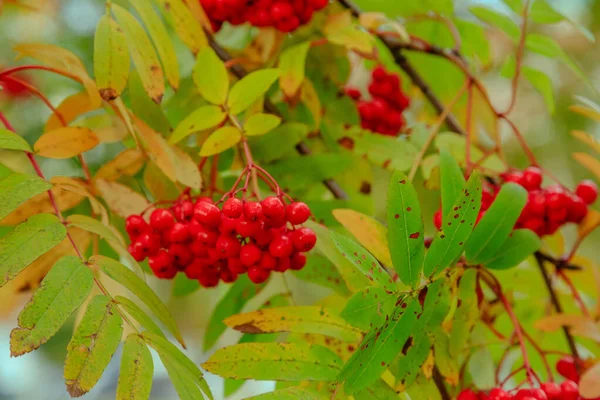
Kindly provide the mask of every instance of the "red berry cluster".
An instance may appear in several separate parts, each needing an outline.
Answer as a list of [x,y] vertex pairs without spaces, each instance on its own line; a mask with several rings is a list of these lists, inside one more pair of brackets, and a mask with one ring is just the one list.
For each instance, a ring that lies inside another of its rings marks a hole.
[[292,32],[302,25],[306,24],[312,19],[313,13],[326,7],[329,0],[200,0],[201,5],[207,14],[215,31],[219,31],[224,21],[236,26],[247,22],[256,27],[273,27],[283,32]]
[[157,209],[152,212],[148,223],[140,215],[132,215],[126,219],[126,230],[132,242],[129,248],[130,253],[138,262],[148,258],[149,266],[157,277],[164,279],[173,279],[179,271],[183,271],[189,279],[196,279],[203,287],[215,287],[220,280],[227,283],[235,281],[239,275],[247,272],[251,281],[258,284],[266,281],[272,271],[283,272],[289,269],[298,270],[303,268],[306,262],[305,253],[315,247],[316,235],[310,228],[296,227],[307,221],[311,213],[306,203],[295,202],[285,205],[279,197],[266,197],[262,202],[243,201],[237,198],[229,198],[220,210],[210,198],[202,197],[194,203],[190,200],[181,200],[169,209]]
[[346,93],[357,102],[358,111],[361,118],[361,124],[364,129],[368,129],[374,132],[390,136],[397,136],[399,132],[405,125],[405,120],[403,116],[403,111],[410,105],[410,99],[402,91],[400,79],[397,74],[389,73],[381,66],[377,66],[372,72],[372,81],[368,87],[369,94],[371,95],[371,101],[361,100],[362,95],[359,90],[352,88],[347,89]]
[[476,392],[470,389],[463,390],[456,399],[459,400],[577,400],[582,399],[579,394],[578,384],[570,380],[566,380],[560,384],[553,382],[548,382],[541,384],[540,388],[526,388],[517,390],[510,392],[497,387],[487,393],[483,392]]
[[[559,185],[553,185],[542,189],[542,175],[540,169],[536,167],[529,167],[522,171],[510,171],[501,175],[503,183],[512,182],[520,185],[528,191],[528,200],[514,228],[522,228],[529,229],[541,236],[554,234],[561,226],[567,223],[580,223],[588,213],[588,206],[596,201],[598,194],[598,188],[594,182],[587,180],[581,182],[577,187],[574,194],[568,191]],[[487,185],[482,192],[482,204],[477,221],[478,223],[493,202],[502,185]],[[442,215],[439,209],[434,216],[434,223],[439,230],[442,224]]]

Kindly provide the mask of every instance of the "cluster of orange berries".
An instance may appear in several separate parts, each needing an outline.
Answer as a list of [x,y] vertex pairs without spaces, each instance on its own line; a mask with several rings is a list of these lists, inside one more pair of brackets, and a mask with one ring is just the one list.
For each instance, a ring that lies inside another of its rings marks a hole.
[[303,202],[292,202],[286,205],[278,196],[270,196],[259,202],[245,201],[232,197],[225,201],[221,210],[210,198],[204,197],[195,200],[180,200],[169,208],[155,209],[151,214],[148,223],[141,215],[132,215],[126,219],[126,229],[131,241],[129,252],[138,261],[148,260],[150,268],[157,277],[164,279],[173,279],[180,270],[190,279],[196,279],[203,287],[214,287],[221,281],[228,283],[233,282],[242,274],[247,273],[251,281],[258,283],[265,282],[273,271],[300,270],[306,265],[305,253],[315,246],[317,238],[312,230],[301,226],[311,215],[309,207]]

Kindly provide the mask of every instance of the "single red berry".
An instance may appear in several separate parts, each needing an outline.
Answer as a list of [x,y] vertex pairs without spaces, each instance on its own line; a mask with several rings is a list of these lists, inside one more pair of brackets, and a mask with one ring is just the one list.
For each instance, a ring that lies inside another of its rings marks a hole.
[[263,226],[262,221],[256,221],[252,222],[242,218],[238,222],[236,226],[236,230],[239,235],[246,238],[255,236],[261,231]]
[[126,220],[125,228],[130,238],[136,238],[143,233],[149,231],[150,227],[142,217],[138,215],[130,215]]
[[182,223],[180,222],[176,222],[169,231],[169,238],[172,243],[184,243],[192,238],[187,224]]
[[539,189],[543,180],[541,171],[539,168],[531,166],[527,168],[523,171],[523,174],[521,179],[521,183],[524,188],[528,190],[532,190]]
[[546,194],[546,202],[547,208],[551,209],[555,209],[564,208],[568,206],[570,202],[569,201],[569,197],[561,187],[555,186],[547,189]]
[[171,275],[173,271],[177,274],[177,269],[173,266],[173,262],[169,254],[166,250],[162,249],[155,255],[148,258],[148,262],[150,267],[155,275],[160,278],[167,279]]
[[150,225],[154,230],[161,231],[165,231],[169,229],[174,225],[175,221],[173,214],[169,210],[165,209],[157,209],[152,212],[150,219]]
[[238,239],[234,237],[227,235],[220,235],[216,243],[216,250],[219,255],[219,258],[223,259],[237,256],[240,252],[241,245]]
[[142,246],[138,245],[136,247],[135,243],[133,243],[128,247],[128,251],[133,258],[137,261],[139,262],[143,261],[146,257],[147,256]]
[[171,245],[170,234],[170,230],[167,230],[161,233],[160,232],[161,243],[161,247],[163,248],[167,248]]
[[359,100],[361,97],[362,96],[360,91],[358,89],[352,88],[347,88],[345,91],[346,94],[354,100]]
[[583,180],[577,187],[575,192],[587,205],[591,204],[595,202],[598,196],[598,187],[593,181],[589,180]]
[[271,228],[276,228],[274,229],[282,228],[287,224],[287,220],[284,213],[284,215],[278,218],[266,218],[264,222],[265,226]]
[[584,219],[588,212],[588,208],[584,201],[578,196],[572,196],[571,198],[572,202],[568,210],[568,222],[579,223]]
[[309,228],[302,228],[291,232],[290,235],[295,249],[302,252],[306,252],[311,250],[315,246],[317,239],[316,234]]
[[525,208],[526,212],[533,215],[540,216],[545,215],[546,209],[546,198],[543,192],[539,190],[535,190],[528,193],[528,201]]
[[175,243],[170,246],[168,250],[171,257],[173,261],[176,266],[182,269],[192,262],[193,258],[193,255],[189,248],[183,244]]
[[255,242],[259,247],[263,247],[267,245],[272,241],[273,237],[273,230],[271,229],[263,229],[253,236],[254,243]]
[[225,283],[232,283],[236,281],[237,280],[238,274],[235,273],[229,270],[225,269],[220,271],[220,279]]
[[518,171],[509,171],[502,174],[501,175],[502,180],[507,183],[510,182],[516,183],[521,185],[523,176],[522,172]]
[[209,261],[206,259],[198,258],[194,258],[190,264],[185,267],[184,272],[188,279],[197,279],[204,274],[207,268]]
[[531,230],[539,236],[543,236],[545,232],[545,222],[543,219],[539,218],[531,218],[529,219],[523,223],[523,228]]
[[243,265],[239,258],[237,257],[231,257],[233,258],[228,258],[227,262],[227,266],[229,270],[237,274],[242,274],[246,272],[247,272],[247,267]]
[[286,217],[288,221],[293,225],[298,225],[302,224],[307,221],[311,214],[310,209],[305,203],[301,202],[296,202],[289,204],[286,208]]
[[273,196],[266,197],[261,203],[262,209],[264,216],[270,219],[274,219],[276,220],[285,217],[286,210],[284,205],[282,201],[277,197]]
[[190,201],[184,201],[179,204],[178,210],[175,216],[177,220],[182,221],[188,221],[192,218],[194,210],[194,204]]
[[235,219],[234,218],[230,218],[224,215],[222,215],[221,222],[219,226],[219,231],[221,234],[234,236],[237,232],[236,229],[237,225],[240,220],[239,218]]
[[308,4],[315,10],[317,11],[322,9],[326,7],[328,5],[329,1],[327,0],[308,0]]
[[388,76],[386,71],[383,66],[379,65],[373,69],[372,74],[372,78],[377,81],[384,81],[386,80]]
[[202,197],[200,197],[196,200],[195,205],[197,205],[204,202],[211,204],[214,204],[214,202],[210,197],[204,196]]
[[300,253],[294,253],[290,258],[290,268],[293,270],[301,270],[306,264],[306,257],[304,254]]
[[245,266],[249,267],[258,263],[261,259],[262,252],[258,246],[252,243],[250,243],[245,245],[241,248],[239,257],[242,264]]
[[563,382],[560,385],[562,393],[561,399],[564,400],[578,400],[579,398],[579,393],[578,384],[572,380],[568,380]]
[[439,210],[435,212],[434,217],[434,224],[438,230],[441,229],[442,223],[442,212],[443,211]]
[[294,246],[291,239],[288,235],[283,234],[277,237],[270,243],[269,247],[269,251],[272,256],[278,258],[289,257],[294,250]]
[[199,232],[197,233],[196,238],[195,240],[209,247],[214,245],[216,242],[218,238],[218,233],[214,231],[210,230],[206,228],[204,228]]
[[199,233],[205,229],[206,229],[204,226],[194,219],[193,219],[187,223],[187,226],[190,234],[192,238],[195,238]]
[[556,364],[556,369],[559,374],[565,378],[572,381],[577,382],[579,381],[579,375],[576,367],[575,360],[572,356],[563,356]]
[[469,389],[465,389],[458,394],[457,400],[478,400],[479,398],[477,394],[473,390]]
[[235,198],[231,198],[224,202],[222,209],[223,213],[226,217],[233,218],[238,218],[242,215],[244,207],[242,200]]
[[262,252],[260,260],[258,264],[260,268],[269,270],[273,270],[276,268],[277,264],[277,259],[272,256],[269,252]]
[[514,398],[516,400],[523,400],[527,399],[536,400],[547,400],[547,396],[546,395],[541,389],[533,388],[528,388],[526,389],[520,389],[516,394]]
[[359,102],[358,106],[357,106],[359,114],[363,120],[370,120],[374,119],[375,116],[373,108],[370,102]]
[[178,271],[177,268],[172,265],[160,269],[154,270],[153,271],[153,272],[155,276],[161,279],[172,279],[176,276]]
[[205,273],[198,278],[198,282],[199,282],[201,286],[208,288],[217,286],[219,281],[219,277],[217,274],[211,273]]
[[547,382],[542,384],[541,385],[541,389],[544,391],[548,398],[548,400],[559,400],[561,399],[562,391],[560,385],[554,382]]
[[564,208],[550,209],[548,213],[547,212],[547,217],[550,221],[555,222],[561,224],[565,222],[566,222],[568,214],[568,208]]
[[512,399],[512,396],[501,388],[494,388],[489,392],[488,397],[489,400],[507,400]]
[[194,240],[190,245],[189,243],[189,248],[192,253],[195,257],[206,257],[208,253],[208,247],[199,241],[198,240]]
[[265,282],[268,278],[270,274],[270,270],[262,269],[257,266],[253,266],[248,269],[248,276],[251,281],[256,284],[259,284]]
[[293,15],[294,11],[292,7],[289,3],[285,2],[278,2],[272,6],[270,12],[272,18],[276,21],[281,21],[289,18]]
[[200,223],[210,227],[215,227],[219,225],[221,221],[221,212],[218,207],[213,204],[206,202],[201,202],[196,204],[194,211],[194,218]]
[[284,272],[291,268],[291,259],[288,257],[277,258],[277,264],[275,268],[275,271],[280,272]]
[[157,254],[161,246],[161,239],[159,235],[152,233],[147,232],[142,234],[135,240],[134,247],[138,246],[142,248],[144,253],[148,256],[151,256]]
[[263,212],[261,204],[257,202],[246,202],[244,205],[244,216],[247,221],[252,222],[256,222],[262,220],[263,216]]

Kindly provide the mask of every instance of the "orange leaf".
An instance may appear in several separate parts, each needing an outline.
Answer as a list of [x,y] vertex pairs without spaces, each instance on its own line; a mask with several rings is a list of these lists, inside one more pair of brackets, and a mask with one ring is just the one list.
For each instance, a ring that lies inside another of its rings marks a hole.
[[146,198],[132,189],[122,184],[101,179],[96,181],[96,187],[108,205],[110,209],[118,215],[124,218],[134,214],[141,214],[150,204]]
[[579,393],[582,398],[590,399],[600,397],[600,363],[596,363],[594,366],[584,372],[579,383]]
[[63,127],[63,124],[57,114],[61,115],[67,124],[73,121],[80,116],[98,108],[91,104],[88,92],[80,92],[68,97],[57,107],[56,111],[57,113],[52,114],[48,120],[44,129],[44,132],[46,132]]
[[41,156],[60,159],[73,157],[92,149],[100,142],[94,132],[87,128],[75,127],[65,127],[50,131],[42,135],[34,145],[34,151]]
[[571,328],[571,332],[575,335],[585,337],[600,342],[600,329],[595,321],[588,317],[576,315],[562,314],[558,314],[546,317],[539,320],[535,323],[535,327],[543,331],[553,331],[565,326]]
[[579,153],[573,153],[573,156],[576,160],[599,178],[600,178],[600,160],[586,153],[577,152]]
[[584,219],[580,224],[578,228],[578,240],[581,241],[597,228],[600,226],[600,212],[590,209],[588,213]]
[[125,150],[117,155],[115,158],[102,166],[95,175],[95,179],[103,179],[111,181],[117,180],[122,176],[134,176],[143,167],[145,160],[145,154],[139,149],[135,148]]

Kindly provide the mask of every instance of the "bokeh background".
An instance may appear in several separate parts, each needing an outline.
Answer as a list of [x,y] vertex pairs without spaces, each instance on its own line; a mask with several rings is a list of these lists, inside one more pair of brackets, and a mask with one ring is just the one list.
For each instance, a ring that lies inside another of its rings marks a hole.
[[[568,188],[591,174],[572,159],[571,152],[587,150],[568,133],[576,128],[598,136],[600,132],[597,124],[570,111],[567,107],[578,102],[577,95],[598,101],[598,95],[590,86],[600,87],[600,45],[587,37],[577,25],[585,28],[595,37],[600,30],[600,0],[548,0],[552,5],[571,20],[534,28],[554,38],[581,67],[590,82],[586,83],[558,59],[527,53],[524,63],[545,72],[553,82],[554,111],[550,112],[543,98],[530,84],[520,84],[518,101],[512,116],[543,166],[552,171]],[[104,12],[104,2],[100,0],[37,0],[21,1],[35,6],[39,11],[29,11],[0,0],[0,69],[24,62],[16,60],[12,47],[19,43],[41,42],[59,45],[77,54],[92,72],[93,36],[97,22]],[[0,399],[51,399],[67,399],[62,376],[62,366],[73,323],[67,324],[60,333],[38,351],[16,359],[9,358],[9,332],[15,325],[18,312],[28,297],[28,293],[17,294],[0,291]],[[198,291],[184,298],[172,297],[170,283],[150,279],[152,284],[173,311],[190,346],[190,357],[198,363],[205,361],[209,353],[202,351],[202,340],[214,305],[224,293],[224,287],[208,291]],[[505,104],[510,95],[510,80],[503,76],[503,66],[516,49],[503,33],[495,29],[485,29],[486,35],[476,38],[466,36],[464,40],[481,54],[475,65],[494,102]],[[0,93],[0,108],[30,143],[39,136],[50,113],[42,103],[34,99],[10,99]],[[448,100],[463,82],[453,71],[440,67],[439,61],[421,55],[421,65],[427,65],[426,76],[436,78],[430,82],[441,98]],[[71,81],[42,72],[25,76],[43,91],[54,104],[59,104],[64,98],[80,89]],[[119,357],[115,357],[98,385],[85,399],[108,399],[113,397],[118,376]],[[298,304],[310,303],[329,294],[328,290],[291,278],[290,285]],[[454,0],[456,16],[467,21],[476,21],[468,12],[469,6],[480,3],[511,15],[508,7],[499,0]],[[156,360],[153,399],[172,399],[176,397],[161,363]],[[80,173],[76,162],[45,160],[41,166],[49,177],[56,175],[76,175]],[[526,166],[526,160],[505,125],[502,129],[506,152],[515,166]],[[96,169],[121,148],[104,146],[85,155],[92,169]],[[430,121],[417,90],[410,89],[415,98],[407,119],[411,122]],[[247,383],[232,399],[239,399],[272,389],[272,382]],[[189,76],[194,61],[187,49],[177,41],[182,76]],[[600,257],[597,249],[599,236],[595,234],[586,241],[581,253],[597,261]],[[402,0],[364,0],[357,3],[372,10],[386,11],[387,4]],[[223,398],[221,379],[209,375],[207,379],[218,399]],[[523,282],[522,296],[535,296],[536,290],[543,295],[543,288],[527,287],[526,276],[515,283]],[[433,212],[438,200],[437,193],[423,189],[423,196]],[[264,292],[247,304],[246,309],[254,309],[272,294],[273,290]],[[168,94],[165,100],[166,114],[177,120],[178,102],[169,102]],[[432,23],[426,22],[420,26],[406,25],[410,33],[424,33],[435,39],[431,32],[425,32]],[[215,348],[236,341],[238,334],[229,330],[219,341]],[[20,162],[0,152],[0,163],[19,168]],[[224,41],[240,33],[226,28],[219,36]],[[574,228],[566,228],[567,244],[574,236]],[[438,37],[445,46],[448,42],[448,35]],[[355,81],[361,81],[361,71],[351,77]]]

